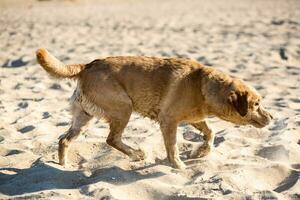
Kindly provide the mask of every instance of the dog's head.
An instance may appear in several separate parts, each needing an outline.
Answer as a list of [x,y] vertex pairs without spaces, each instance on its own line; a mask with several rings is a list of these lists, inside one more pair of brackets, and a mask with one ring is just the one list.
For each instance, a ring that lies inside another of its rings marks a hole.
[[223,116],[221,117],[227,121],[242,125],[250,124],[258,128],[261,128],[269,124],[273,118],[271,114],[265,110],[261,103],[261,96],[257,93],[255,89],[251,87],[246,85],[245,83],[237,79],[233,81],[233,82],[227,95],[225,104],[229,111],[228,115]]

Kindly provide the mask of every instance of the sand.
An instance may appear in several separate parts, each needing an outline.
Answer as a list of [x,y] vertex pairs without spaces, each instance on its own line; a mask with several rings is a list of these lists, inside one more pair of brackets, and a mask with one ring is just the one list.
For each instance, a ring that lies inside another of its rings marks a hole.
[[[296,0],[269,0],[187,1],[171,0],[161,1],[131,0],[67,1],[1,0],[0,5],[0,179],[0,199],[139,199],[143,200],[162,199],[300,199],[300,27],[300,2]],[[35,50],[40,47],[45,47],[55,55],[66,63],[86,63],[98,58],[114,55],[140,55],[174,57],[187,57],[220,69],[232,75],[240,77],[255,87],[264,98],[263,103],[274,116],[273,122],[262,130],[249,126],[236,126],[213,117],[208,120],[210,125],[216,134],[215,148],[210,155],[204,158],[191,160],[186,157],[193,147],[203,142],[202,136],[191,126],[183,124],[178,127],[178,137],[182,160],[187,164],[187,170],[173,170],[166,160],[162,137],[157,124],[136,114],[133,114],[123,136],[125,142],[135,147],[140,147],[146,151],[147,157],[146,161],[134,162],[105,143],[108,132],[108,125],[101,121],[94,120],[89,129],[84,133],[71,145],[69,153],[69,166],[65,168],[57,164],[58,139],[68,128],[71,118],[69,106],[69,99],[76,83],[71,80],[52,80],[35,61]]]

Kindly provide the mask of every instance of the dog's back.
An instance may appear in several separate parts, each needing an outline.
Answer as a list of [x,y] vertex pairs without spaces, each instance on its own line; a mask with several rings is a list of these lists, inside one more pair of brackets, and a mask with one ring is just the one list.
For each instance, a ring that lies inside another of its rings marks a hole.
[[[103,83],[99,83],[99,79],[110,79],[110,83],[114,82],[119,85],[115,87],[121,86],[132,101],[134,111],[138,112],[143,115],[155,120],[156,120],[162,102],[172,86],[175,87],[174,84],[180,81],[193,72],[201,69],[203,66],[191,60],[174,58],[162,58],[126,56],[121,56],[117,57],[110,57],[93,61],[80,73],[79,78],[83,92],[87,89],[90,96],[99,95],[92,92],[99,91],[99,87],[108,87]],[[109,85],[114,90],[114,85]]]

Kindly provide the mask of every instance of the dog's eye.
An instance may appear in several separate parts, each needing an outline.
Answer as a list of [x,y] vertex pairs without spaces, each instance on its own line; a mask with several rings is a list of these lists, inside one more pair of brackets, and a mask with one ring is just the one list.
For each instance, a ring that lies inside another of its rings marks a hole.
[[255,106],[259,106],[259,103],[257,102],[256,101]]

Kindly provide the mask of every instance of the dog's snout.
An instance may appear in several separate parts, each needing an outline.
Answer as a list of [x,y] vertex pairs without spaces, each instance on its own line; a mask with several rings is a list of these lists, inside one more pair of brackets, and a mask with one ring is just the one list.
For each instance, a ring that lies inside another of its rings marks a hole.
[[274,117],[273,118],[272,114],[266,111],[264,112],[266,112],[266,116],[265,116],[267,120],[267,124],[269,124]]
[[273,116],[268,112],[265,113],[268,114],[264,116],[266,117],[264,117],[266,121],[266,125],[268,125],[271,121],[273,118]]
[[274,118],[271,113],[267,111],[262,107],[259,109],[259,113],[263,116],[268,119],[268,124],[270,121],[271,120]]

